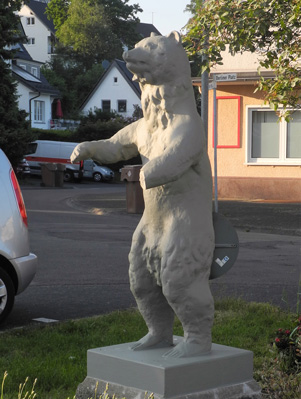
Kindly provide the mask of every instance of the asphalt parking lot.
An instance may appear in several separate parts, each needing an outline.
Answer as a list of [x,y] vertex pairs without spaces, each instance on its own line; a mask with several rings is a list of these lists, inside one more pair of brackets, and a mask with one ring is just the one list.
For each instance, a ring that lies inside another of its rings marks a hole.
[[[7,329],[33,324],[35,319],[56,320],[60,321],[97,315],[135,306],[135,302],[129,288],[128,271],[128,256],[133,232],[142,214],[131,214],[127,213],[126,194],[126,184],[117,182],[109,183],[97,183],[86,181],[80,184],[67,183],[61,188],[41,187],[41,180],[35,178],[21,184],[23,194],[28,214],[31,250],[38,256],[39,264],[37,275],[30,286],[20,295],[16,297],[15,306],[11,315],[1,329]],[[301,205],[296,203],[278,203],[250,201],[219,200],[219,211],[235,226],[239,239],[239,251],[237,259],[233,267],[221,277],[211,280],[210,285],[215,299],[233,297],[258,302],[268,302],[287,310],[294,311],[298,308],[301,296],[301,258],[300,254],[301,242]]]

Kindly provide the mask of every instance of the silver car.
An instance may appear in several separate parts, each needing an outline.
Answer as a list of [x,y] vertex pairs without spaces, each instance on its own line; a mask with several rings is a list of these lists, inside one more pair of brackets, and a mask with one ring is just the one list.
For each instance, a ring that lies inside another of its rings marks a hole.
[[2,150],[0,148],[0,323],[3,322],[13,308],[15,296],[25,290],[34,277],[37,269],[37,256],[29,252],[28,226],[26,210],[20,188],[14,171],[9,161]]

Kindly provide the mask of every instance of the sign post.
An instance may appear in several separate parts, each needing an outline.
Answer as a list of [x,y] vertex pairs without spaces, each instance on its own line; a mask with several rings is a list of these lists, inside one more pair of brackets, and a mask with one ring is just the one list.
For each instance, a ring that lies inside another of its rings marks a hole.
[[214,200],[215,205],[214,207],[215,213],[218,213],[218,194],[217,171],[217,141],[218,137],[217,126],[217,107],[216,94],[217,82],[228,81],[233,81],[237,80],[237,74],[235,73],[231,73],[227,74],[217,74],[213,75],[213,80],[209,85],[209,90],[212,89],[213,91],[213,117],[214,129],[213,133],[214,135],[214,182],[215,202]]

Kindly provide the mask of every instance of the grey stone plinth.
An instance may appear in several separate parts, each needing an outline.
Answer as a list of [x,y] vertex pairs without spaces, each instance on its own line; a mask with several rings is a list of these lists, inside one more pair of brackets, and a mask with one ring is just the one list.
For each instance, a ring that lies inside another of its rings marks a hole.
[[[88,351],[87,377],[83,383],[79,385],[76,396],[77,399],[87,399],[95,396],[95,387],[98,383],[97,391],[98,395],[104,391],[107,383],[109,384],[109,395],[115,394],[117,398],[136,399],[145,399],[145,392],[152,393],[156,399],[166,398],[205,399],[261,399],[260,389],[258,385],[253,379],[253,356],[252,352],[235,348],[214,344],[211,353],[206,355],[180,359],[172,359],[161,357],[166,352],[166,348],[155,349],[140,351],[131,351],[129,343],[114,346],[92,349]],[[174,336],[174,341],[179,342],[182,338]]]

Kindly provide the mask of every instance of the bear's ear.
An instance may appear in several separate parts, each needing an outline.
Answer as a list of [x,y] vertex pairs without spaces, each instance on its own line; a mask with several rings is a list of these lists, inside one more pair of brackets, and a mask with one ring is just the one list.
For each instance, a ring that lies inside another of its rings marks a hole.
[[160,36],[156,33],[154,32],[151,32],[150,37]]
[[181,37],[179,33],[180,32],[174,31],[172,31],[167,37],[175,40],[179,43],[182,43]]

